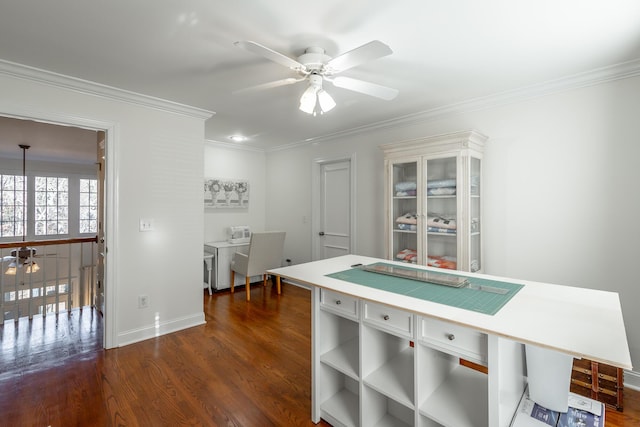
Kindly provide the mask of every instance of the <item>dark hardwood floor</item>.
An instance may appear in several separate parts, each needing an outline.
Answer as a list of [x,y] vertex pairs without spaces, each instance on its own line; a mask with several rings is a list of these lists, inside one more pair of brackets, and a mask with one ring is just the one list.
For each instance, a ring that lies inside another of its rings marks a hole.
[[[116,349],[102,350],[102,317],[92,309],[76,310],[69,315],[35,317],[32,321],[8,322],[0,328],[0,426],[224,426],[312,426],[310,419],[310,291],[285,283],[280,297],[271,286],[254,286],[251,291],[251,302],[246,303],[243,287],[234,294],[225,292],[210,296],[204,292],[204,308],[207,324]],[[640,426],[640,393],[628,389],[625,394],[625,412],[607,411],[607,427]]]

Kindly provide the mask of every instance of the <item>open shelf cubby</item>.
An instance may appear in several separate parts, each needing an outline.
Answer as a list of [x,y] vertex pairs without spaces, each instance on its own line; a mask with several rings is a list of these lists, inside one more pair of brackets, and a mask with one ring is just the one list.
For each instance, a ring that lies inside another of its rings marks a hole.
[[321,310],[320,312],[321,332],[321,339],[319,340],[320,352],[320,361],[347,375],[356,380],[359,380],[359,354],[358,323],[340,316]]
[[366,325],[363,329],[364,333],[363,342],[363,380],[366,385],[386,396],[410,408],[414,408],[414,350],[408,339],[395,336]]
[[365,386],[363,390],[363,426],[384,427],[409,427],[414,426],[414,410],[405,406],[398,402],[369,387]]
[[[426,426],[434,425],[449,427],[488,427],[488,375],[460,364],[460,358],[422,345],[418,345],[418,362],[422,368],[418,374],[419,415],[425,419]],[[426,423],[426,420],[432,420],[435,424]]]
[[359,385],[358,381],[336,370],[329,366],[321,365],[319,378],[321,382],[320,408],[322,417],[328,421],[333,425],[338,425],[350,427],[355,427],[361,425],[359,421],[359,395],[358,393]]

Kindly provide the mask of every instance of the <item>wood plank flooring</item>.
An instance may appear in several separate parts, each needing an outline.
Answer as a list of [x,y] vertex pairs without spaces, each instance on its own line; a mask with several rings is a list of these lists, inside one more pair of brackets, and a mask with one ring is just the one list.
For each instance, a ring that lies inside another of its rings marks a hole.
[[[280,297],[271,286],[254,286],[251,291],[251,302],[246,303],[243,289],[238,289],[235,294],[224,292],[210,296],[204,291],[204,308],[207,324],[109,351],[102,350],[102,318],[91,309],[76,310],[70,315],[40,317],[0,326],[0,426],[235,426],[239,427],[268,426],[314,426],[310,419],[310,291],[285,283]],[[625,390],[625,412],[607,411],[607,427],[640,426],[640,392]]]

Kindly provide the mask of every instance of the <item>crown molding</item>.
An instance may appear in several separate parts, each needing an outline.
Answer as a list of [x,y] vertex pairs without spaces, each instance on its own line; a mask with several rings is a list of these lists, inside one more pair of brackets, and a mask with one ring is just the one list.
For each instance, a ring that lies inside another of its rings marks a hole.
[[205,139],[205,144],[217,148],[222,148],[242,151],[246,151],[259,152],[264,153],[266,150],[262,148],[255,147],[244,145],[241,143],[237,143],[223,142],[209,139]]
[[464,113],[506,105],[548,95],[633,77],[640,76],[640,59],[635,60],[596,69],[512,90],[496,93],[488,96],[475,98],[464,101],[406,115],[368,125],[352,128],[346,130],[280,145],[266,150],[270,152],[279,151],[310,144],[316,144],[332,141],[352,135],[418,124],[442,118],[446,116]]
[[0,74],[31,81],[102,98],[119,101],[168,112],[206,120],[216,113],[210,111],[125,90],[89,81],[44,70],[0,59]]

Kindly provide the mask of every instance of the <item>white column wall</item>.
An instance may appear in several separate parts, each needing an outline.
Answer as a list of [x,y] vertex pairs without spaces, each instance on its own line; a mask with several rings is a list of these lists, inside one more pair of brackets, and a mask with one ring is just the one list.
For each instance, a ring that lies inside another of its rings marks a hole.
[[[202,323],[204,319],[202,303],[202,251],[203,205],[202,193],[204,124],[203,114],[183,112],[189,109],[154,100],[146,104],[133,96],[134,102],[126,102],[127,93],[110,96],[117,91],[99,89],[107,94],[79,91],[76,86],[91,86],[85,82],[57,84],[49,84],[40,78],[24,79],[0,72],[0,114],[25,117],[98,129],[107,129],[107,237],[106,328],[106,345],[114,347]],[[139,218],[153,218],[155,230],[147,232],[139,232]],[[149,307],[138,309],[139,295],[148,295]]]

